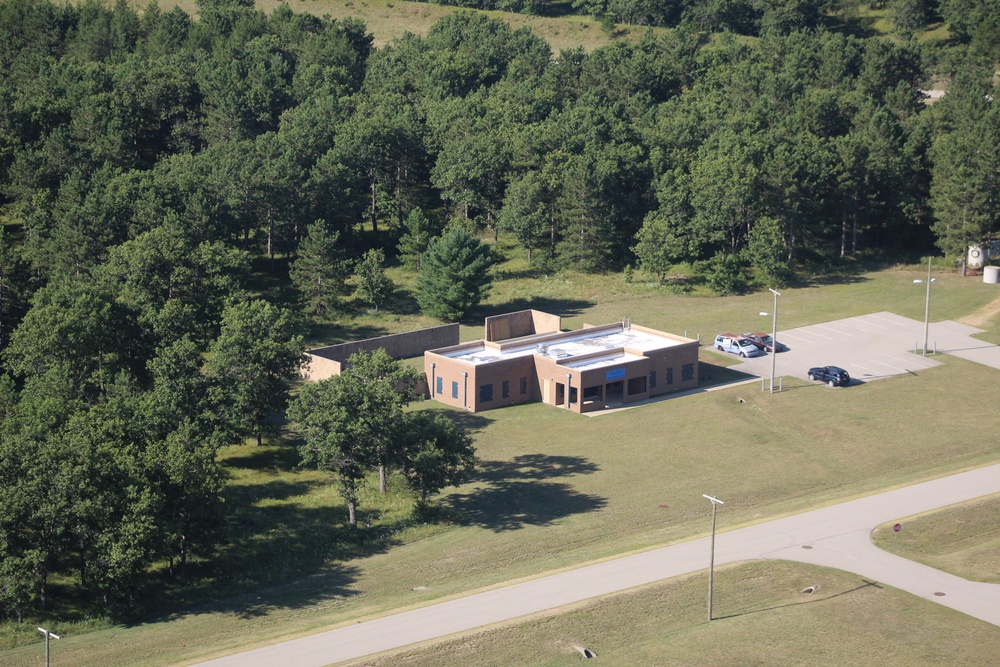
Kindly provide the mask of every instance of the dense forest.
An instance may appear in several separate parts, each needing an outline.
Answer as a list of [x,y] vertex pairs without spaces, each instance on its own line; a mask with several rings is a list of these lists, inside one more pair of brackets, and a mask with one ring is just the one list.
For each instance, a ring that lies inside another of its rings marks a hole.
[[[592,272],[640,269],[665,282],[680,266],[703,275],[716,293],[735,292],[754,284],[776,285],[853,257],[919,255],[937,247],[951,259],[1000,233],[1000,109],[993,67],[1000,38],[996,0],[950,0],[937,8],[911,3],[924,19],[945,18],[951,40],[935,43],[867,37],[825,25],[830,8],[821,3],[697,3],[582,2],[582,11],[671,27],[592,51],[554,52],[530,32],[474,12],[452,13],[424,36],[410,35],[378,49],[363,24],[296,13],[284,5],[268,16],[243,0],[200,0],[197,20],[182,10],[85,0],[75,5],[33,0],[0,0],[0,366],[0,612],[17,619],[48,609],[48,580],[71,579],[93,607],[123,619],[141,612],[141,583],[153,564],[180,574],[191,557],[211,558],[225,517],[216,453],[223,445],[266,436],[284,410],[303,347],[296,320],[335,311],[350,273],[358,275],[359,297],[377,308],[386,297],[383,263],[396,261],[421,276],[420,306],[432,317],[461,319],[484,293],[491,252],[478,239],[514,238],[534,265]],[[274,271],[277,259],[290,260],[288,278],[302,298],[295,310],[252,296],[251,270]],[[463,267],[472,275],[459,303],[440,303],[432,294]],[[948,81],[947,96],[931,105],[920,92],[935,77]],[[539,3],[500,8],[540,12]],[[317,402],[348,399],[305,392]]]

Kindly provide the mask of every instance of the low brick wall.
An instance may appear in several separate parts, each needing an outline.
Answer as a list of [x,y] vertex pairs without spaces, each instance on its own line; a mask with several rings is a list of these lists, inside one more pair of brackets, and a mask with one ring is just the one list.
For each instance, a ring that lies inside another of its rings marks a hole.
[[384,336],[308,350],[306,356],[309,362],[301,371],[302,378],[316,382],[341,373],[348,358],[360,350],[371,352],[377,349],[384,349],[391,358],[398,359],[422,356],[426,350],[457,345],[460,341],[460,327],[458,322],[409,332]]

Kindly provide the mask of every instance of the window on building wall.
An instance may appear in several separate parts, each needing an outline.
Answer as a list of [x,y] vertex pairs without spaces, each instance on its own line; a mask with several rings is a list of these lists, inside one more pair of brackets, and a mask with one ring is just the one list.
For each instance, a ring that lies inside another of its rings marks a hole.
[[457,399],[459,395],[459,384],[457,381],[453,381],[452,384],[452,398],[453,398]]
[[436,380],[436,394],[439,395],[443,394],[443,378],[439,376]]
[[646,392],[647,379],[644,375],[643,377],[632,378],[628,380],[628,394],[631,395],[640,394]]
[[491,384],[481,385],[479,392],[479,398],[480,402],[489,402],[493,400],[493,385]]
[[681,380],[683,381],[692,380],[695,375],[695,365],[692,363],[682,365],[681,374]]
[[507,399],[510,395],[510,384],[509,380],[502,380],[502,398]]
[[520,395],[524,395],[528,393],[528,378],[523,376],[520,380]]
[[665,373],[664,386],[668,386],[673,384],[673,367],[669,367],[665,369]]
[[652,389],[657,386],[657,375],[655,370],[650,371],[649,378],[649,388]]

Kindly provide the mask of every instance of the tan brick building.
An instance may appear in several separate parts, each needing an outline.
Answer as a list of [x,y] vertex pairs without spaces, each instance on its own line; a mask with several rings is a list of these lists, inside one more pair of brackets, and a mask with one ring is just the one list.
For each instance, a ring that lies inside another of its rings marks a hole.
[[[427,351],[424,356],[425,372],[431,397],[443,403],[475,412],[531,401],[538,401],[582,413],[635,402],[663,394],[697,387],[699,341],[623,322],[585,328],[574,332],[552,330],[551,320],[544,320],[549,331],[519,336],[505,339],[482,340]],[[538,312],[521,311],[487,321],[487,335],[509,329],[498,319],[512,318],[511,332],[523,332],[526,326],[517,324],[530,312],[538,319]]]

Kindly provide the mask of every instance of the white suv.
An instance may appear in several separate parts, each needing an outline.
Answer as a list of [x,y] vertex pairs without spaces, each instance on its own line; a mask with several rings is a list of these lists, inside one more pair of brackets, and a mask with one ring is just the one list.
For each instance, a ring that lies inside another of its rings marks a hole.
[[764,354],[754,343],[747,339],[735,334],[725,333],[717,335],[715,342],[716,349],[721,352],[727,352],[737,354],[742,357],[755,357]]

